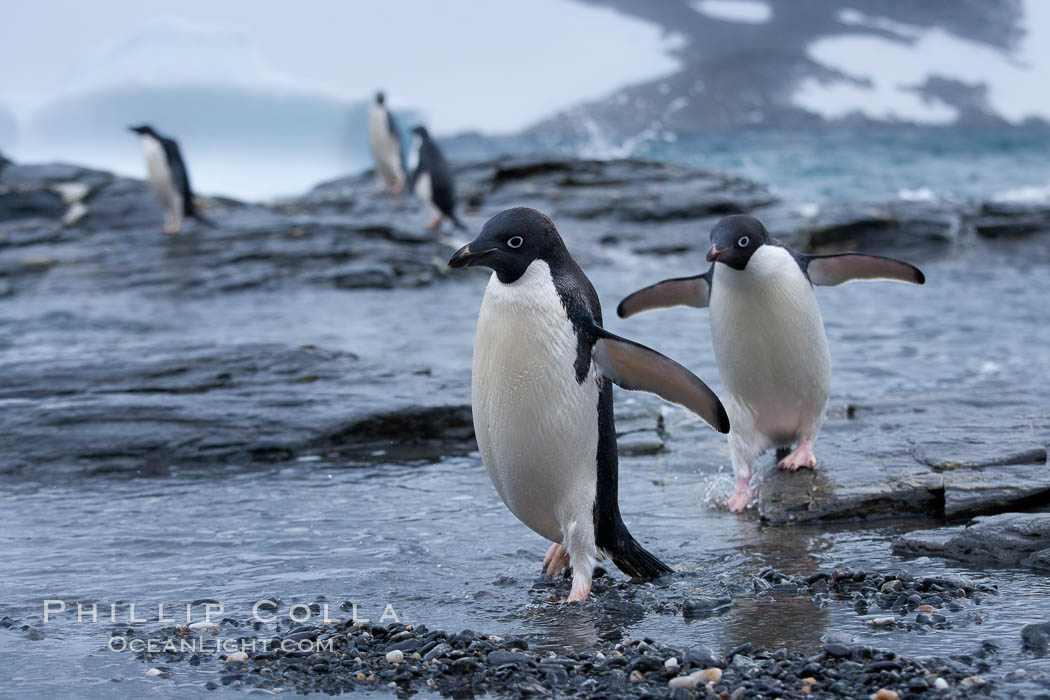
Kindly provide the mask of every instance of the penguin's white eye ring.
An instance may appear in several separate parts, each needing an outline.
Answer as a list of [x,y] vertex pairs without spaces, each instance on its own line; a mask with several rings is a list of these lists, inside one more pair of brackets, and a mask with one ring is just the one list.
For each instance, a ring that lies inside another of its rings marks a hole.
[[507,240],[507,244],[510,248],[515,249],[519,248],[523,245],[524,241],[521,236],[513,236]]
[[737,245],[741,248],[746,248],[750,242],[749,237],[744,236],[737,240]]

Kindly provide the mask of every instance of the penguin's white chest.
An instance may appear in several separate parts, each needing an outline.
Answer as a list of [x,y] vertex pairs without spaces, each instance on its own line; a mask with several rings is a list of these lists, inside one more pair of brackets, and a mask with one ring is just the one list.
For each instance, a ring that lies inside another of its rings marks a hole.
[[369,141],[378,168],[384,176],[401,178],[405,175],[402,173],[400,143],[396,134],[391,133],[389,119],[385,109],[377,105],[372,106],[369,116]]
[[502,500],[522,522],[551,541],[562,542],[565,529],[574,522],[592,520],[597,477],[598,409],[599,390],[593,362],[582,385],[576,378],[577,338],[554,286],[547,263],[535,260],[520,279],[509,285],[502,284],[494,273],[489,282],[479,316],[473,361],[472,388],[473,417],[478,443],[487,470]]
[[432,180],[429,172],[420,172],[415,181],[415,193],[421,200],[427,204],[433,205],[432,190]]
[[422,146],[422,139],[417,135],[413,137],[413,142],[410,151],[408,167],[410,172],[414,172],[419,165],[420,161],[420,153]]
[[820,426],[830,386],[830,355],[821,315],[811,285],[789,252],[777,246],[764,245],[755,252],[744,270],[739,271],[722,264],[715,265],[709,306],[714,350],[722,381],[728,392],[726,406],[737,438],[758,441],[762,435],[772,445],[787,444]]
[[148,178],[152,187],[166,209],[178,211],[182,208],[177,205],[181,196],[176,187],[163,145],[156,139],[148,135],[143,135],[142,141],[147,167]]

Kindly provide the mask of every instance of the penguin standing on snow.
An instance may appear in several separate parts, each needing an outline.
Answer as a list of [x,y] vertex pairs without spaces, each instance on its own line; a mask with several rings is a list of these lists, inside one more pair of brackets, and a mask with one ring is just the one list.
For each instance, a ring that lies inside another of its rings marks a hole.
[[454,213],[455,197],[453,175],[441,151],[424,126],[418,126],[413,129],[414,136],[409,165],[411,173],[409,185],[421,200],[430,206],[434,214],[433,220],[426,227],[432,229],[439,227],[443,219],[447,216],[461,231],[466,228]]
[[710,269],[698,276],[666,280],[631,294],[618,305],[618,315],[624,318],[645,310],[681,305],[710,308],[712,342],[723,385],[728,394],[726,404],[732,425],[728,443],[737,487],[726,505],[736,513],[747,507],[751,497],[750,481],[755,461],[769,447],[788,448],[797,441],[797,447],[778,462],[781,469],[793,470],[817,465],[812,447],[822,424],[829,393],[831,366],[827,337],[812,285],[832,286],[853,280],[882,279],[921,284],[926,280],[920,269],[899,260],[856,253],[808,255],[794,251],[771,236],[760,221],[744,214],[723,218],[711,231]]
[[205,224],[211,224],[197,211],[188,176],[188,172],[176,141],[158,134],[150,125],[139,125],[128,129],[140,135],[146,159],[149,181],[165,210],[164,233],[175,234],[180,231],[184,219],[192,217]]
[[608,555],[623,572],[638,578],[655,578],[670,569],[633,539],[620,515],[618,504],[618,464],[611,384],[629,389],[649,391],[692,410],[721,433],[729,432],[729,418],[715,394],[688,370],[655,351],[604,331],[599,300],[589,280],[571,257],[552,221],[533,208],[508,209],[489,220],[475,239],[451,256],[449,267],[483,266],[493,269],[478,317],[472,372],[472,403],[475,429],[482,458],[494,486],[509,509],[526,525],[552,542],[543,563],[551,575],[570,565],[573,574],[569,601],[582,601],[589,593],[596,560]]
[[369,142],[374,158],[377,176],[382,189],[389,189],[395,194],[400,194],[404,189],[406,178],[403,150],[399,133],[395,120],[385,105],[385,98],[383,92],[377,92],[369,116]]

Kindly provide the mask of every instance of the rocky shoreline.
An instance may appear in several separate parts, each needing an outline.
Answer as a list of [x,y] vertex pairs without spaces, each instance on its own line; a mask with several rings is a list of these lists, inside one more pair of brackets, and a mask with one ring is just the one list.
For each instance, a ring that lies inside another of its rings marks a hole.
[[[839,631],[823,635],[817,651],[759,648],[748,642],[721,654],[705,646],[682,647],[645,639],[628,639],[619,624],[584,651],[535,647],[524,637],[487,635],[467,629],[457,632],[430,629],[424,624],[381,624],[349,618],[320,624],[276,623],[227,618],[217,622],[163,627],[149,631],[118,626],[110,630],[119,651],[130,650],[148,667],[147,674],[163,678],[184,676],[186,665],[205,675],[204,688],[258,688],[276,691],[337,693],[379,689],[403,696],[431,691],[454,698],[487,694],[513,698],[553,694],[570,697],[665,697],[683,700],[694,697],[744,698],[875,697],[880,699],[1001,696],[1013,683],[1026,682],[1050,689],[1050,674],[1017,672],[993,681],[1002,662],[998,643],[974,639],[973,647],[945,657],[909,657],[862,643]],[[923,633],[979,622],[1000,591],[958,576],[915,577],[906,571],[873,573],[846,568],[800,576],[767,568],[723,596],[696,596],[677,602],[678,614],[685,618],[726,614],[737,596],[808,596],[815,608],[850,605],[870,629]],[[590,614],[630,618],[631,609],[644,610],[634,586],[599,577],[594,599],[584,604]],[[555,598],[566,594],[567,583],[542,577],[533,585]],[[1041,633],[1032,626],[1023,633],[1032,654],[1041,653]],[[334,619],[355,609],[348,600],[330,614]],[[308,606],[319,613],[325,600]]]
[[[378,195],[370,172],[324,183],[302,196],[263,204],[241,202],[223,197],[203,198],[201,204],[215,227],[198,226],[179,237],[146,234],[158,228],[162,213],[146,182],[67,164],[0,165],[0,270],[4,275],[4,296],[29,293],[43,283],[49,293],[133,289],[155,294],[206,295],[304,285],[343,289],[415,287],[443,279],[448,251],[456,241],[421,228],[425,217],[414,199]],[[608,161],[507,157],[459,166],[456,179],[468,224],[474,227],[507,206],[532,206],[552,215],[571,236],[574,254],[584,262],[605,260],[622,255],[679,256],[702,261],[711,224],[728,213],[754,213],[789,244],[816,253],[850,249],[922,260],[975,248],[982,252],[1025,240],[1028,259],[1050,260],[1050,205],[959,202],[836,203],[807,216],[780,201],[766,187],[742,178],[694,170],[682,166],[636,160]]]
[[[161,351],[115,346],[105,356],[7,360],[0,396],[23,407],[0,414],[0,430],[22,436],[1,469],[13,475],[49,470],[99,472],[292,459],[306,454],[365,455],[379,442],[439,446],[440,452],[455,454],[474,449],[465,369],[452,373],[414,362],[377,364],[341,349],[295,345],[212,344],[174,338]],[[61,295],[136,294],[148,299],[219,299],[251,291],[406,289],[446,280],[445,260],[456,240],[422,229],[419,207],[412,199],[378,195],[369,172],[319,185],[301,197],[259,205],[212,197],[202,203],[215,227],[198,227],[176,237],[159,234],[160,209],[145,182],[69,165],[7,165],[0,169],[0,295],[11,301]],[[677,166],[636,160],[603,161],[509,157],[460,166],[459,189],[468,223],[474,226],[506,206],[527,204],[551,213],[572,239],[574,254],[585,266],[604,265],[626,256],[674,258],[675,268],[702,267],[709,226],[727,212],[752,212],[799,248],[828,252],[849,248],[922,260],[993,255],[1022,246],[1027,264],[1050,259],[1050,206],[936,202],[842,203],[804,217],[756,182]],[[980,405],[948,393],[910,398],[906,403],[854,404],[833,411],[825,439],[834,457],[817,471],[769,474],[760,490],[756,511],[765,522],[779,524],[904,515],[956,519],[1040,505],[1050,499],[1050,470],[1046,466],[1050,424],[1035,405],[1007,397]],[[668,431],[658,410],[619,410],[626,454],[658,453],[668,448]],[[904,434],[898,448],[874,453],[856,434],[881,431],[889,423]],[[76,319],[61,317],[48,322],[77,334]],[[835,426],[848,424],[849,440],[834,435]],[[982,413],[981,425],[966,425],[976,409]],[[908,428],[917,412],[925,415],[919,429]]]
[[[79,476],[145,477],[316,461],[331,465],[433,463],[475,451],[469,396],[469,361],[455,344],[434,350],[444,335],[469,335],[468,326],[445,323],[442,305],[476,302],[476,291],[444,274],[455,237],[422,230],[426,216],[412,199],[378,195],[369,173],[324,183],[302,196],[263,204],[208,197],[201,203],[215,227],[192,227],[176,238],[160,233],[161,212],[145,182],[74,166],[0,164],[0,300],[15,312],[0,321],[14,340],[0,340],[0,433],[20,436],[8,446],[0,477],[29,484]],[[360,691],[597,697],[842,697],[913,698],[1001,696],[1050,692],[1050,679],[1041,671],[1001,670],[1013,662],[1000,648],[1003,638],[979,629],[1002,598],[992,578],[811,568],[803,575],[768,567],[742,579],[705,579],[687,566],[661,581],[640,585],[601,575],[580,613],[597,622],[596,641],[574,649],[531,637],[430,629],[424,624],[255,625],[251,619],[230,616],[212,627],[117,626],[105,632],[137,640],[332,641],[327,651],[153,652],[140,655],[151,677],[184,679],[187,672],[207,674],[200,686],[330,693]],[[949,384],[910,392],[903,379],[871,400],[839,397],[830,407],[817,470],[788,474],[768,469],[745,525],[778,530],[805,541],[807,525],[906,517],[948,526],[899,535],[896,554],[1046,572],[1050,530],[1044,511],[1050,501],[1050,423],[1043,396],[990,369],[963,392]],[[753,212],[796,247],[827,252],[854,248],[974,271],[974,260],[1040,267],[1050,260],[1050,206],[965,202],[841,203],[803,214],[759,183],[652,162],[503,158],[461,166],[459,188],[466,221],[473,228],[507,205],[531,205],[552,214],[572,241],[573,255],[599,278],[621,262],[678,270],[703,268],[709,227],[726,213]],[[724,440],[672,409],[619,391],[616,407],[620,454],[625,462],[669,463],[646,473],[669,490],[724,459]],[[886,648],[819,626],[782,648],[755,633],[771,604],[786,601],[815,613],[831,609],[854,625],[886,636]],[[740,647],[726,651],[630,637],[632,624],[658,614],[693,624],[736,613]],[[892,652],[894,638],[972,630],[973,645],[930,658]],[[400,344],[393,349],[362,332],[334,333],[311,326],[309,342],[281,327],[297,316],[320,316],[318,323],[391,324]],[[567,581],[540,578],[527,593],[546,616],[564,615]],[[1045,658],[1046,620],[1035,620],[1024,630],[1022,658]],[[36,623],[8,617],[0,626],[35,643],[52,633]],[[278,328],[265,342],[240,336],[258,322]],[[912,346],[873,364],[922,361]],[[880,338],[862,334],[852,342],[879,344]],[[494,585],[530,585],[527,576]],[[367,315],[346,307],[373,304]]]
[[894,551],[899,554],[915,556],[935,556],[958,560],[975,565],[1026,567],[1039,572],[1050,572],[1050,513],[1009,513],[977,518],[964,525],[913,532],[899,538],[894,544]]

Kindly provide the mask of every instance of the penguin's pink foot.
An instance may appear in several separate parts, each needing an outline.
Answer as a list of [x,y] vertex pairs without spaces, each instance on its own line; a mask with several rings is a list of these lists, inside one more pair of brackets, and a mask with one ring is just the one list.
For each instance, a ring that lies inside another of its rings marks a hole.
[[548,575],[555,576],[567,567],[570,562],[568,552],[564,546],[559,543],[554,543],[548,550],[543,562],[544,569]]
[[735,490],[732,496],[727,500],[726,505],[731,512],[741,512],[747,507],[750,501],[749,477],[741,477],[737,479]]
[[816,466],[816,459],[813,450],[813,442],[808,440],[801,440],[793,452],[779,462],[779,468],[785,470],[792,471],[796,471],[801,468],[812,468]]
[[396,195],[400,195],[404,190],[405,185],[404,181],[399,180],[392,186],[392,194]]
[[444,218],[444,217],[440,215],[435,217],[432,221],[427,224],[426,228],[432,230],[438,228],[441,224]]
[[179,224],[175,221],[170,219],[165,221],[164,228],[164,233],[169,234],[176,234],[180,232],[180,228]]
[[589,594],[591,587],[591,581],[589,577],[585,577],[578,575],[574,575],[573,580],[572,587],[569,595],[565,602],[579,602],[585,600]]

